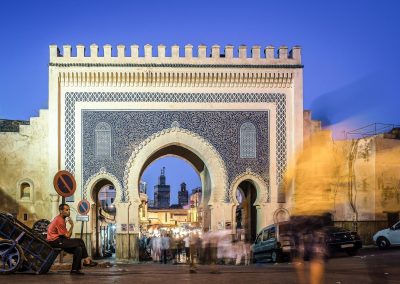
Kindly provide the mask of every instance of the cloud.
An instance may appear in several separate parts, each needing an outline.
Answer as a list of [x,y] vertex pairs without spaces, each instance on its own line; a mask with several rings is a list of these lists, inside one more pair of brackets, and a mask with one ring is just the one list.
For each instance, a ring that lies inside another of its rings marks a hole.
[[[323,94],[315,99],[311,104],[311,108],[314,119],[322,120],[323,126],[328,126],[342,122],[356,116],[367,118],[369,113],[373,113],[376,108],[383,109],[386,107],[391,108],[391,104],[396,100],[395,93],[388,84],[388,78],[382,73],[373,73],[365,76],[345,86],[330,92]],[[384,111],[379,115],[375,115],[370,118],[382,121],[386,121],[390,114]],[[366,121],[362,124],[363,125],[370,123]]]

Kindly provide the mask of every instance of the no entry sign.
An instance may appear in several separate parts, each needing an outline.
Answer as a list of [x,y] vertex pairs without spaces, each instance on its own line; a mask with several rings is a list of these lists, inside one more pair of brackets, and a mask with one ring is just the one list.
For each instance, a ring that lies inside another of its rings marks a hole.
[[89,211],[90,207],[90,203],[85,199],[83,200],[81,200],[78,205],[78,212],[82,215],[86,215]]
[[63,197],[68,197],[73,195],[76,189],[76,183],[75,179],[72,174],[67,171],[63,170],[58,172],[57,173],[54,178],[53,183],[55,189],[58,194]]

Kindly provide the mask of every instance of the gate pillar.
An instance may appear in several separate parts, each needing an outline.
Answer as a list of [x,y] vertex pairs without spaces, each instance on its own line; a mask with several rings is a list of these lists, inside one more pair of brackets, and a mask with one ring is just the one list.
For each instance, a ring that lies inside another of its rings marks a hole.
[[139,233],[138,213],[139,209],[139,205],[135,202],[127,202],[123,203],[121,202],[116,205],[117,214],[116,217],[116,258],[117,262],[131,262],[135,263],[139,261],[138,241]]

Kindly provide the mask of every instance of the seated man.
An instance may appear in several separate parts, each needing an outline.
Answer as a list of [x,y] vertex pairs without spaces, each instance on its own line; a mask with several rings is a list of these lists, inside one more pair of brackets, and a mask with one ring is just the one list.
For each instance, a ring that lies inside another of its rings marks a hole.
[[[95,266],[98,264],[93,261],[88,256],[87,250],[85,244],[82,239],[72,238],[71,237],[74,225],[74,224],[71,218],[69,218],[70,214],[70,209],[69,205],[65,204],[59,204],[59,210],[60,214],[55,217],[48,227],[47,240],[51,246],[56,248],[60,248],[69,253],[73,254],[73,260],[71,274],[85,274],[79,270],[81,270],[81,262],[82,258],[84,259],[83,266]],[[67,230],[66,223],[66,219],[68,216],[68,221],[71,226],[69,230]]]

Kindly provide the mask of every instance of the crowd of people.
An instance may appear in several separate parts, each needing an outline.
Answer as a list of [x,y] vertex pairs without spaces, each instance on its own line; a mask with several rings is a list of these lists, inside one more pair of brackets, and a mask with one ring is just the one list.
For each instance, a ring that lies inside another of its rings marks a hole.
[[189,263],[194,267],[197,263],[204,264],[234,264],[238,265],[243,264],[248,265],[250,262],[250,243],[245,240],[245,234],[233,235],[231,230],[226,230],[211,232],[200,232],[196,230],[183,234],[176,234],[172,232],[163,231],[159,234],[150,236],[150,235],[143,234],[140,240],[140,245],[142,260],[151,260],[155,262],[176,264],[179,263]]

